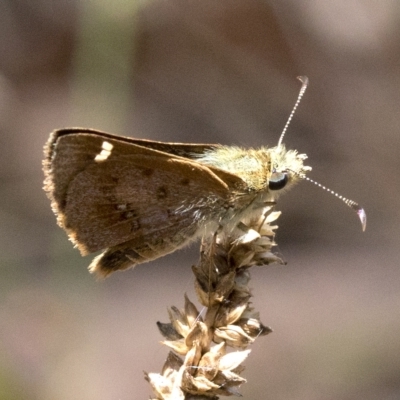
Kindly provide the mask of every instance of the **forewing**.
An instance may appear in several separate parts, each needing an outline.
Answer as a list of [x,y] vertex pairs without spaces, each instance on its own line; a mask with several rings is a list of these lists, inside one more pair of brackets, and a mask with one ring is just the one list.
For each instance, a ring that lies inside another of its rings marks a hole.
[[[47,155],[44,165],[46,177],[45,188],[53,202],[53,207],[58,216],[59,224],[64,227],[83,253],[88,253],[127,242],[143,242],[143,238],[161,234],[173,236],[186,229],[192,232],[191,225],[202,221],[222,207],[229,207],[231,188],[213,172],[208,168],[197,163],[174,155],[135,144],[111,135],[106,136],[92,132],[61,131],[54,133],[47,146]],[[100,161],[95,159],[102,151],[105,141],[112,145],[109,155]]]

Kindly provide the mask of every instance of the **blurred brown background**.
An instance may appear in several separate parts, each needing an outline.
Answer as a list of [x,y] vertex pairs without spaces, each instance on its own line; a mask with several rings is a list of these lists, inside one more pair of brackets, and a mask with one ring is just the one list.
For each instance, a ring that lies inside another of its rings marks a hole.
[[0,399],[71,400],[144,399],[151,393],[141,371],[160,371],[168,350],[160,345],[155,322],[167,320],[166,306],[182,306],[184,291],[194,300],[190,265],[197,261],[197,245],[128,272],[117,274],[99,283],[85,270],[92,257],[81,258],[56,223],[42,188],[42,147],[53,129],[68,126],[84,126],[140,138],[168,141],[224,143],[248,146],[275,145],[300,89],[296,75],[308,75],[311,83],[285,138],[286,146],[308,154],[313,178],[362,204],[368,213],[368,230],[363,234],[355,214],[332,196],[305,181],[281,199],[277,243],[288,265],[253,270],[254,304],[274,333],[257,341],[246,363],[248,383],[241,388],[245,399],[304,400],[392,400],[400,398],[400,269],[398,265],[400,114],[400,3],[395,1],[364,2],[355,0],[320,1],[202,0],[106,1],[4,0],[0,2],[0,263]]

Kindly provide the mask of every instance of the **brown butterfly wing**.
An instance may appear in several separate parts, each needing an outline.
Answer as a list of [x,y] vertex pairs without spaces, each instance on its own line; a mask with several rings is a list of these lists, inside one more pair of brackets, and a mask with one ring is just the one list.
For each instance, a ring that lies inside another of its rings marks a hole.
[[[51,199],[56,210],[63,207],[68,186],[77,173],[81,171],[94,161],[95,156],[100,152],[104,139],[114,145],[113,152],[119,154],[130,154],[132,150],[131,144],[141,147],[141,154],[153,154],[151,150],[194,160],[200,155],[219,146],[214,144],[201,144],[167,143],[119,136],[91,129],[77,128],[67,128],[52,132],[44,150],[45,156],[43,167],[45,174],[45,189]],[[234,175],[216,168],[208,167],[233,190],[241,190],[246,186],[242,180]]]
[[[154,259],[175,250],[196,234],[198,227],[208,219],[214,217],[221,209],[229,207],[231,187],[208,168],[192,161],[151,148],[146,147],[106,134],[98,134],[92,131],[58,131],[51,138],[47,147],[47,156],[44,166],[46,177],[45,188],[53,202],[53,207],[58,216],[58,222],[66,230],[83,254],[107,248],[106,252],[94,260],[91,267],[105,275],[114,270],[127,268],[133,264]],[[101,152],[104,139],[113,146],[108,158],[102,161],[95,161],[95,157]],[[234,176],[228,176],[230,184],[243,185],[242,181]]]

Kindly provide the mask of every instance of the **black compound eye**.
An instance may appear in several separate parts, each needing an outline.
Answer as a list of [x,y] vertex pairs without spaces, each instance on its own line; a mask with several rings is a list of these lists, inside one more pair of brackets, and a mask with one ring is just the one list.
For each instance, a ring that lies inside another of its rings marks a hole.
[[280,172],[276,172],[276,171],[271,174],[271,176],[268,185],[270,190],[279,190],[285,187],[288,181],[288,175],[286,171]]

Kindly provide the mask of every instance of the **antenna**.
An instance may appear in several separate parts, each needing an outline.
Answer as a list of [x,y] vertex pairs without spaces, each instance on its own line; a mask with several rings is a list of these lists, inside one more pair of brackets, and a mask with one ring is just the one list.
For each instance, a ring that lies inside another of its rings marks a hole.
[[285,134],[292,118],[305,92],[309,82],[308,77],[304,76],[298,76],[297,79],[301,81],[302,85],[298,96],[295,104],[292,110],[286,123],[279,139],[277,147],[280,147],[282,143]]
[[[301,178],[306,180],[325,190],[341,200],[349,207],[356,212],[361,222],[362,230],[365,231],[366,227],[367,217],[365,211],[359,204],[354,201],[344,197],[340,195],[336,192],[311,179],[303,174],[292,171],[293,173],[297,175]],[[286,123],[279,139],[277,147],[279,148],[282,144],[283,139],[290,123],[301,100],[307,88],[309,82],[308,77],[304,76],[299,76],[296,78],[302,82],[302,84],[296,102],[292,110]]]
[[341,200],[349,207],[356,212],[361,222],[363,232],[366,228],[367,218],[366,214],[364,210],[359,204],[354,201],[344,197],[340,195],[336,192],[326,187],[319,183],[304,175],[301,174],[297,174],[303,179],[304,179],[325,190]]

